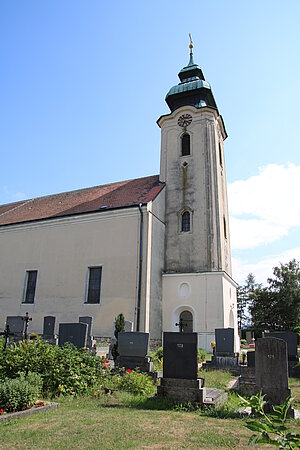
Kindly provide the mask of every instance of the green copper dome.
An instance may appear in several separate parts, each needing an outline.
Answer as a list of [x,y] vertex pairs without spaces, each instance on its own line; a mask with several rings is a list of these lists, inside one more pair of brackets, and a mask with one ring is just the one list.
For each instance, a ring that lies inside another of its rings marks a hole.
[[206,106],[210,106],[214,108],[217,108],[211,89],[210,84],[205,79],[202,70],[198,65],[194,63],[193,56],[193,45],[191,41],[190,50],[190,57],[189,64],[180,71],[178,75],[180,83],[172,87],[167,94],[165,99],[171,111],[173,111],[181,106],[190,105],[200,108]]

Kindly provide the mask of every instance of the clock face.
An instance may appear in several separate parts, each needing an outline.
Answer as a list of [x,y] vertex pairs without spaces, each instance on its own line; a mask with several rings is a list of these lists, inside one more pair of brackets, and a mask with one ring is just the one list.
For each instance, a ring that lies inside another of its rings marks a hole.
[[178,125],[181,127],[186,127],[191,124],[192,120],[192,116],[189,114],[184,114],[180,116],[178,120]]

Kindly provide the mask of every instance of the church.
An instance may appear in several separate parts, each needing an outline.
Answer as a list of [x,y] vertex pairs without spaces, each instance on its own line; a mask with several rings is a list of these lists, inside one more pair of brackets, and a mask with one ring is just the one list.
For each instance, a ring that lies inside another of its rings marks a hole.
[[93,334],[97,339],[112,337],[113,320],[122,312],[127,320],[133,322],[134,330],[149,332],[152,345],[161,343],[162,331],[178,331],[178,323],[183,323],[183,331],[193,331],[198,333],[198,346],[211,352],[211,342],[215,340],[214,328],[235,328],[235,351],[239,349],[237,322],[236,284],[232,278],[224,150],[224,142],[227,135],[222,117],[219,113],[210,85],[205,79],[201,68],[194,63],[193,46],[191,41],[189,63],[179,71],[179,83],[171,88],[165,97],[170,113],[160,116],[157,123],[161,130],[160,174],[6,204],[0,206],[0,329],[4,329],[6,316],[29,314],[32,319],[30,330],[41,334],[44,316],[55,315],[57,330],[59,322],[78,322],[79,316],[93,316]]

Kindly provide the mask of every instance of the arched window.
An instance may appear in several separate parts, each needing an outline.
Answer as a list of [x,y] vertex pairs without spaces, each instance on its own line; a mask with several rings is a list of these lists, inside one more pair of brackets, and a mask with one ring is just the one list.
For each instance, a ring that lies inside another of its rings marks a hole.
[[181,221],[181,231],[184,232],[189,232],[190,230],[190,213],[187,211],[186,211],[182,214]]
[[190,136],[188,133],[184,133],[181,138],[181,155],[184,156],[190,155]]

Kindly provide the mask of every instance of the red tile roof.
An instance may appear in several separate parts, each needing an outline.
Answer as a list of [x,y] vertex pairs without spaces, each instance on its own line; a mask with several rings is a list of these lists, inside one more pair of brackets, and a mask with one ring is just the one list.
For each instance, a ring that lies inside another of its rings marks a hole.
[[0,226],[5,225],[44,219],[56,218],[70,215],[103,211],[109,209],[124,207],[128,207],[140,204],[144,204],[154,199],[163,188],[165,183],[160,182],[158,175],[136,179],[113,183],[105,185],[92,187],[64,193],[26,200],[4,205],[0,205]]

